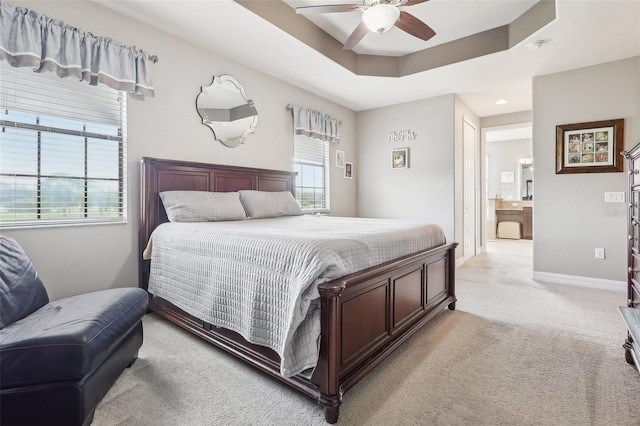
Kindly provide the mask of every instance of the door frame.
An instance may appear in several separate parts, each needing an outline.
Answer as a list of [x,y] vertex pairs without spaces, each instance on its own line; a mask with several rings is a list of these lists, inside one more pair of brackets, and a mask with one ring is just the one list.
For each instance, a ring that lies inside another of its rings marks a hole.
[[[482,233],[484,229],[481,213],[482,200],[479,182],[480,180],[479,156],[480,150],[478,136],[478,125],[468,118],[463,116],[463,127],[462,131],[463,149],[463,191],[462,210],[463,230],[462,259],[465,262],[482,251]],[[468,149],[466,137],[466,129],[468,125],[472,129],[473,139],[473,148],[471,153],[468,153]],[[469,200],[471,205],[471,219],[473,226],[471,230],[468,229],[465,219],[465,212]],[[470,230],[473,234],[472,250],[466,250],[466,240]],[[467,167],[467,160],[472,160],[472,167]],[[467,181],[469,176],[472,176],[472,182]],[[468,195],[472,195],[472,200],[468,199]],[[470,182],[471,189],[468,187]]]

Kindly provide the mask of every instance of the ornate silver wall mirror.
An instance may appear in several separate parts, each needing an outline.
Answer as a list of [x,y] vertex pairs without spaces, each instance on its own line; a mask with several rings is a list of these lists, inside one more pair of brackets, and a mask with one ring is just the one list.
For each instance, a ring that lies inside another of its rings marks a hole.
[[214,76],[211,86],[201,86],[201,91],[196,100],[196,107],[204,125],[208,126],[213,131],[215,139],[229,147],[235,147],[244,142],[247,135],[254,132],[258,119],[258,114],[252,100],[247,97],[244,91],[244,87],[233,77],[229,75]]

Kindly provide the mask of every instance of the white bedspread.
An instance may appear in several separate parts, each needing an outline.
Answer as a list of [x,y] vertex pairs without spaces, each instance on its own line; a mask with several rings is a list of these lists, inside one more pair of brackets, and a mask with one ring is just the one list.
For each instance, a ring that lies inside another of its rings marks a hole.
[[435,225],[399,220],[306,216],[209,223],[166,223],[159,226],[152,234],[145,256],[151,252],[151,271],[149,292],[171,302],[184,311],[214,325],[236,331],[250,342],[272,348],[281,357],[281,375],[292,376],[316,365],[319,353],[320,319],[318,284],[418,251],[443,245],[446,241],[442,229]]

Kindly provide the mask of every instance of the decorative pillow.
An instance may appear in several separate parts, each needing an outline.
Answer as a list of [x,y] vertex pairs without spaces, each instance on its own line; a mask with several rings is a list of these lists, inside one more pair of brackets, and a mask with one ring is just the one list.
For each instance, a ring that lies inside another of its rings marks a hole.
[[304,214],[291,192],[286,191],[278,192],[247,190],[239,190],[240,199],[248,217],[255,218],[267,218],[285,216],[298,216]]
[[45,288],[28,256],[16,240],[10,237],[0,236],[0,329],[5,327],[29,315],[48,303],[49,299]]
[[203,222],[220,221],[241,220],[246,219],[246,213],[240,201],[238,193],[234,192],[183,191],[163,191],[160,195],[168,217],[171,222]]

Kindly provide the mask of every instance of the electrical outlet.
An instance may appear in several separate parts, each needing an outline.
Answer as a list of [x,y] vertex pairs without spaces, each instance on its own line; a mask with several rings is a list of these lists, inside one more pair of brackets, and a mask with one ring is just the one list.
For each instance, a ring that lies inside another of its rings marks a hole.
[[595,258],[598,259],[604,259],[605,257],[605,249],[603,248],[595,248]]

